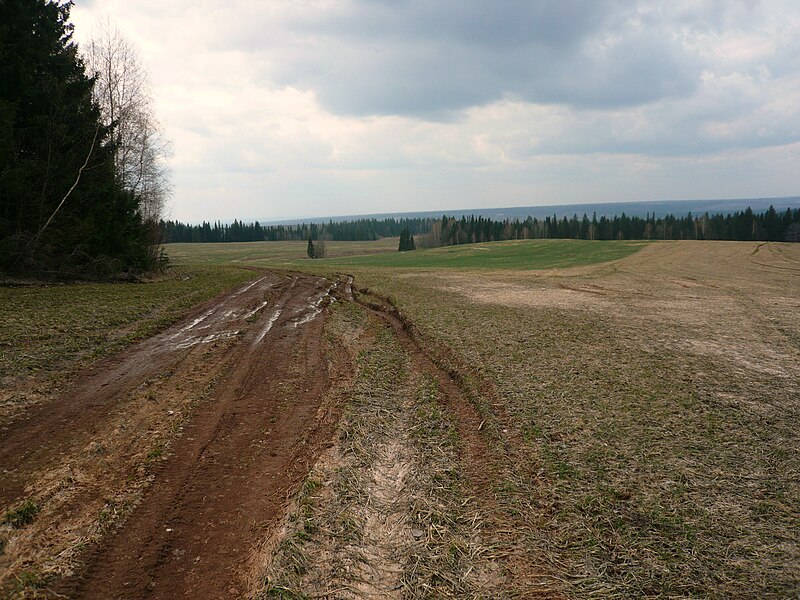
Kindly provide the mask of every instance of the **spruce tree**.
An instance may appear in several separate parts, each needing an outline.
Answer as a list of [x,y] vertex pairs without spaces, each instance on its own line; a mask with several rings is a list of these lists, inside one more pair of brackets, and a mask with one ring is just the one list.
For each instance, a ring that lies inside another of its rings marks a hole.
[[93,80],[87,77],[72,37],[73,28],[69,21],[71,2],[62,3],[43,0],[1,0],[0,5],[0,271],[87,271],[104,272],[150,266],[149,242],[138,212],[138,198],[116,186],[109,129],[101,125],[99,110],[92,99]]
[[406,227],[401,230],[398,249],[399,252],[407,251],[415,249],[415,244],[413,238],[410,234],[409,229]]
[[307,256],[312,259],[315,258],[315,250],[313,242],[311,236],[308,237],[307,252]]

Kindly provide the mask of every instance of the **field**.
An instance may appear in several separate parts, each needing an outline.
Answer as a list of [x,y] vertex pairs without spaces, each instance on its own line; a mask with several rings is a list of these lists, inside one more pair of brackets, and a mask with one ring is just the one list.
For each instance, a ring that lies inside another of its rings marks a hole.
[[[111,369],[145,360],[139,339],[174,324],[153,340],[201,340],[207,308],[188,308],[227,289],[218,332],[229,331],[225,315],[237,312],[236,333],[164,358],[164,373],[147,371],[115,405],[106,429],[95,427],[58,449],[72,464],[15,469],[7,504],[0,567],[5,587],[21,597],[61,593],[73,597],[101,597],[148,588],[159,598],[184,589],[209,596],[276,597],[653,597],[786,598],[800,589],[800,308],[800,245],[733,242],[514,242],[397,253],[395,239],[372,243],[328,243],[326,260],[307,260],[304,242],[168,246],[178,277],[114,290],[104,286],[0,288],[15,324],[3,330],[5,434],[16,440],[17,413],[52,406],[58,372],[66,370],[80,384],[102,375],[79,375],[89,359],[137,343],[106,358]],[[225,469],[260,487],[259,468],[277,478],[259,492],[273,504],[263,515],[249,495]],[[249,559],[229,573],[222,557],[245,540]],[[192,546],[200,524],[215,531],[217,549]],[[225,403],[249,416],[221,439],[215,428],[233,418]],[[191,494],[224,479],[226,500]],[[91,331],[83,318],[90,308],[113,316]],[[119,575],[136,555],[148,566],[144,574]],[[24,331],[37,331],[39,315],[47,315],[40,343],[29,343]],[[78,498],[93,508],[71,518],[64,513]],[[192,449],[207,442],[215,467]],[[265,282],[243,292],[239,282],[259,276]],[[257,398],[268,398],[263,418],[254,412]],[[326,296],[320,275],[339,282]],[[148,432],[143,438],[128,434],[132,422]],[[242,268],[279,270],[265,277]]]
[[[217,265],[246,264],[266,262],[272,265],[290,263],[307,258],[307,242],[265,242],[198,244],[172,244],[168,245],[170,261],[174,264],[186,264],[191,265],[206,264]],[[389,238],[372,242],[326,242],[329,256],[338,258],[358,255],[385,254],[397,249],[398,238]]]
[[643,242],[589,242],[578,240],[527,240],[447,247],[400,253],[395,251],[398,245],[396,237],[375,242],[326,242],[326,259],[316,264],[306,261],[306,242],[271,242],[228,244],[174,244],[169,246],[169,255],[176,264],[242,264],[260,266],[333,271],[338,270],[373,268],[435,269],[492,270],[533,270],[570,267],[605,262],[622,258],[635,252],[642,247]]
[[560,589],[570,596],[784,597],[796,591],[800,578],[797,528],[800,502],[797,417],[800,406],[800,328],[786,316],[799,309],[800,249],[793,245],[655,243],[626,259],[594,267],[540,272],[432,273],[356,274],[357,280],[391,297],[417,326],[430,345],[456,349],[457,365],[467,365],[487,423],[495,423],[501,475],[495,483],[495,496],[525,535],[520,542],[538,562],[542,572],[567,581]]

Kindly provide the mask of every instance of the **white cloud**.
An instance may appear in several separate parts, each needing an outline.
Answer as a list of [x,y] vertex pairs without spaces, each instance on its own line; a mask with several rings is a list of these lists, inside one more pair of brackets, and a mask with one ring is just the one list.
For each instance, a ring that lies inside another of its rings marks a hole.
[[391,3],[343,1],[229,3],[98,0],[73,8],[77,40],[88,39],[94,23],[108,17],[136,45],[152,80],[156,109],[174,146],[175,194],[171,216],[184,220],[262,218],[570,202],[796,194],[800,178],[796,166],[800,133],[800,14],[792,2],[657,2],[499,3],[489,11],[484,3]]

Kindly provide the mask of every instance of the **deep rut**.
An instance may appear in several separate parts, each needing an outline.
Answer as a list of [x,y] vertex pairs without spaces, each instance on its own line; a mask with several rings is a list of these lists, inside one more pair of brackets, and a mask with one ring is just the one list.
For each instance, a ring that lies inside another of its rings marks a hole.
[[110,537],[88,558],[86,570],[64,584],[66,596],[85,598],[213,598],[238,597],[243,593],[249,553],[281,514],[293,485],[302,479],[336,422],[319,411],[329,382],[322,332],[319,306],[327,291],[324,279],[294,276],[278,299],[240,343],[244,353],[218,385],[216,394],[197,412],[173,448],[173,455],[156,475],[155,485],[122,529]]
[[[125,465],[123,450],[144,445],[152,421],[139,421],[139,432],[119,424],[141,412],[142,400],[134,391],[156,378],[167,377],[171,392],[191,389],[189,371],[203,371],[204,360],[209,360],[208,369],[218,372],[210,396],[196,402],[180,434],[172,440],[169,456],[151,466],[152,484],[122,525],[84,552],[75,575],[53,582],[49,591],[68,598],[237,598],[245,588],[249,556],[284,510],[288,497],[307,472],[331,434],[337,420],[336,407],[324,403],[331,378],[323,329],[325,320],[324,306],[330,299],[331,283],[325,279],[299,274],[284,275],[271,273],[201,308],[183,322],[92,368],[64,397],[33,408],[27,417],[5,425],[0,456],[5,471],[0,484],[0,503],[10,506],[19,498],[40,493],[40,483],[57,464],[84,459],[86,443],[98,437],[116,465]],[[71,505],[80,513],[80,504],[109,493],[100,486],[83,489]],[[53,526],[62,528],[76,517],[54,507]],[[127,465],[110,472],[120,487],[124,486]],[[121,431],[132,440],[125,445],[113,446]],[[32,528],[47,528],[47,517],[40,516]],[[14,545],[5,554],[13,561]]]

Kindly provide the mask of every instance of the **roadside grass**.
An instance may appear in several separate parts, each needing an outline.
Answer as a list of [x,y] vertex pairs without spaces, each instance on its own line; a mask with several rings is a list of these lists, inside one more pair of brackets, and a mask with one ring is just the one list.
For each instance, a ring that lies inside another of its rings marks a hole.
[[17,507],[7,511],[1,523],[10,525],[14,528],[20,528],[32,522],[40,509],[37,503],[31,499],[27,499]]
[[253,271],[227,266],[182,266],[170,269],[168,274],[150,282],[140,283],[76,283],[65,285],[33,285],[0,287],[0,377],[5,387],[16,378],[49,373],[62,378],[64,371],[84,362],[115,351],[124,346],[149,336],[168,326],[194,306],[232,287],[254,278]]
[[[493,488],[500,507],[512,514],[523,497],[539,515],[539,527],[528,530],[524,553],[544,561],[563,578],[563,592],[572,597],[790,597],[800,588],[800,509],[800,429],[800,381],[686,351],[684,340],[706,339],[694,322],[675,322],[612,305],[613,310],[542,306],[518,307],[472,300],[467,286],[464,294],[442,289],[442,271],[416,273],[408,269],[388,278],[381,269],[353,270],[357,283],[393,299],[432,347],[442,345],[455,351],[466,374],[485,383],[488,403],[521,472],[534,473],[533,477],[504,476]],[[521,286],[532,286],[522,274],[516,281]],[[545,281],[538,276],[530,294]],[[660,278],[649,283],[659,290]]]
[[39,594],[40,590],[43,586],[43,582],[40,576],[36,573],[32,571],[23,571],[15,577],[13,592],[15,599],[23,600],[30,598],[42,598],[47,596],[44,594]]

